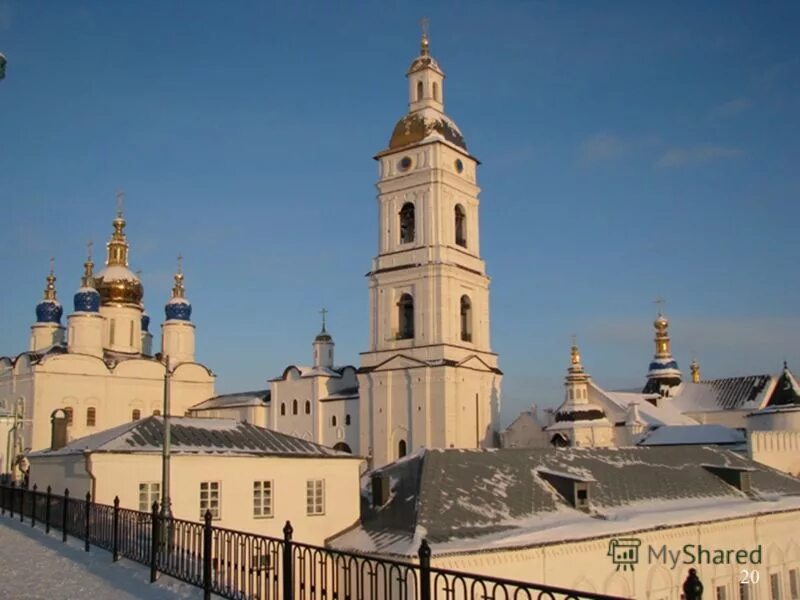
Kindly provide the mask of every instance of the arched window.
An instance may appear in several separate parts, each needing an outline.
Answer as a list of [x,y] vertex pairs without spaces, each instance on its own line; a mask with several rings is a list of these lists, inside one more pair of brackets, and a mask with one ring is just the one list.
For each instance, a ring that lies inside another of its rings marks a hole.
[[66,407],[65,406],[64,411],[66,415],[66,422],[69,427],[73,424],[73,408],[71,407]]
[[421,101],[423,98],[423,93],[424,89],[422,81],[418,81],[417,84],[417,101]]
[[310,401],[307,400],[305,403],[305,414],[307,414],[307,415],[311,413],[311,405]]
[[88,407],[86,414],[86,427],[94,427],[96,424],[96,409],[93,407]]
[[437,82],[433,82],[433,96],[434,100],[438,102],[439,100],[439,91],[438,84]]
[[466,228],[466,212],[462,205],[458,204],[455,207],[455,240],[456,244],[463,247],[467,247]]
[[414,303],[411,294],[403,294],[398,302],[398,339],[410,339],[414,338]]
[[155,416],[161,416],[161,411],[158,409],[154,409],[152,415]]
[[471,302],[468,296],[463,295],[460,300],[460,316],[461,340],[463,341],[472,342],[472,309]]
[[298,401],[295,399],[294,398],[292,405],[293,416],[298,414]]
[[141,417],[141,413],[139,409],[133,409],[131,418],[133,422],[134,421],[139,420]]
[[409,202],[403,205],[399,214],[400,218],[400,244],[411,243],[415,240],[415,209],[414,204]]
[[280,410],[280,415],[285,417],[286,411],[285,403],[281,403]]
[[331,425],[334,427],[338,426],[337,425],[337,419],[335,415],[333,415],[331,419]]
[[345,425],[349,426],[350,424],[351,426],[351,418],[350,414],[347,414],[345,418]]
[[401,458],[407,455],[407,445],[405,440],[400,440],[398,444],[398,458]]

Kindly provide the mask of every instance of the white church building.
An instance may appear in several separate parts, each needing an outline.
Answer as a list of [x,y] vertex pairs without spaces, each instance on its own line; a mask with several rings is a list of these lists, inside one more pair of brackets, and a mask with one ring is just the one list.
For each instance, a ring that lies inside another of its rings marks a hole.
[[105,267],[95,274],[91,255],[87,258],[81,283],[73,299],[74,309],[67,318],[66,329],[62,324],[63,308],[57,297],[56,278],[51,268],[42,300],[36,307],[36,322],[32,325],[29,350],[15,356],[0,358],[0,405],[17,416],[13,429],[1,442],[10,449],[9,463],[26,452],[48,448],[51,443],[51,418],[66,419],[67,441],[162,412],[167,361],[170,367],[171,414],[183,415],[192,406],[214,395],[215,376],[207,367],[195,361],[195,328],[191,321],[191,305],[185,296],[183,275],[179,265],[172,294],[165,307],[165,319],[161,326],[161,352],[153,356],[150,320],[143,306],[144,289],[139,278],[128,266],[129,246],[125,232],[126,222],[120,209],[113,223],[113,233],[108,243]]

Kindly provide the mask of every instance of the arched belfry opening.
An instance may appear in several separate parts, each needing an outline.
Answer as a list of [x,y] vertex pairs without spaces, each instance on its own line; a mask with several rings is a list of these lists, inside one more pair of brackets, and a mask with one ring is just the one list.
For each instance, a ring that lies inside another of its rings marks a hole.
[[408,202],[403,205],[400,212],[400,243],[403,244],[415,242],[415,208],[413,203]]
[[398,330],[397,339],[410,339],[414,338],[414,302],[413,298],[410,294],[404,293],[400,298],[398,302]]
[[417,84],[417,101],[421,101],[423,99],[424,95],[424,86],[422,81],[418,81]]
[[460,336],[462,341],[472,342],[472,304],[470,299],[467,295],[463,295],[460,300]]
[[407,445],[406,441],[401,439],[398,444],[398,454],[397,459],[402,458],[406,456],[407,454]]
[[461,204],[456,204],[454,213],[455,229],[455,243],[462,247],[467,247],[466,222],[466,212],[464,208]]

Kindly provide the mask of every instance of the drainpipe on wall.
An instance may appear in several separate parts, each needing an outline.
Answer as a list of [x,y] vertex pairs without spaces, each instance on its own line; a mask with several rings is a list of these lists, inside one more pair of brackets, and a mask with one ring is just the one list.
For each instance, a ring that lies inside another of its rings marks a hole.
[[91,481],[91,490],[90,488],[92,502],[96,502],[96,478],[92,471],[91,451],[84,451],[85,466],[85,470],[88,475]]

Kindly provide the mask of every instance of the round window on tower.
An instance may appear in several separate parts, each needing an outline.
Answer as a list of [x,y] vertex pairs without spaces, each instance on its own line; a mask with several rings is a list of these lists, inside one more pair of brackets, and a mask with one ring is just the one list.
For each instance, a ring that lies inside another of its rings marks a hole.
[[458,173],[462,173],[464,169],[464,165],[462,161],[460,159],[456,159],[455,164],[455,168]]
[[399,169],[402,171],[406,171],[410,169],[412,164],[412,161],[410,157],[406,156],[401,159],[399,163]]

